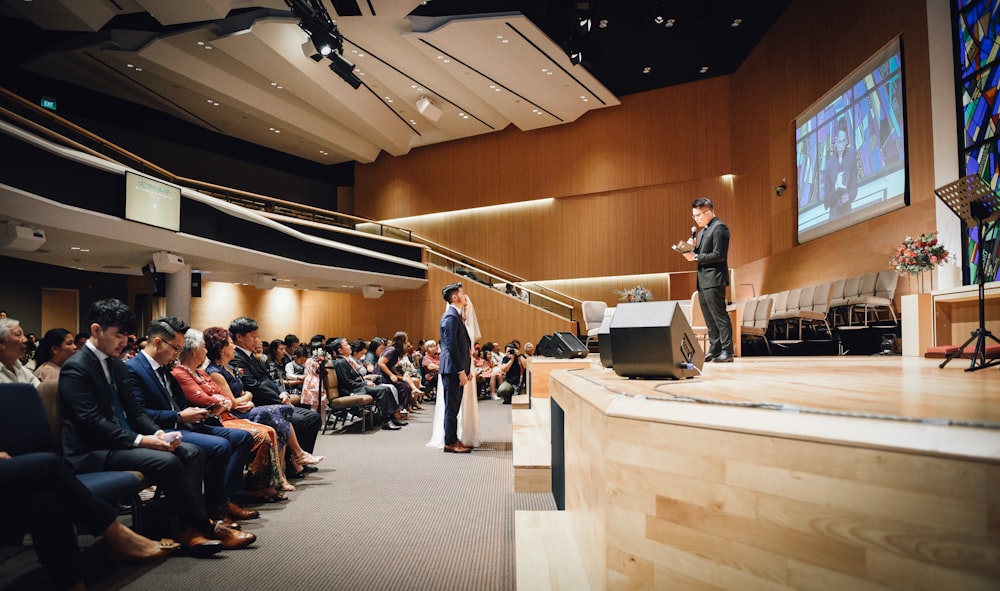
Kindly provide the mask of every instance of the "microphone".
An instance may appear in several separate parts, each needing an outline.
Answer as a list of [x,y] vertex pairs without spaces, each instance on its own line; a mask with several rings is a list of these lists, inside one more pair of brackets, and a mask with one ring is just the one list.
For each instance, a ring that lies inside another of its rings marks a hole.
[[697,230],[697,226],[692,226],[691,231],[691,239],[695,239],[696,238]]

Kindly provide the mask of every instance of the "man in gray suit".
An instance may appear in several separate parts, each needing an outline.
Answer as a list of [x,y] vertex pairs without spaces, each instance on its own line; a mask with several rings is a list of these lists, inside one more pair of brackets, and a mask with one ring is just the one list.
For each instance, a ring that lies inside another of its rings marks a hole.
[[707,327],[710,345],[704,361],[725,362],[733,362],[732,326],[726,307],[726,288],[729,284],[728,253],[730,234],[728,227],[715,214],[713,202],[706,198],[697,198],[692,205],[692,216],[701,230],[693,241],[695,250],[682,254],[686,259],[698,263],[697,274],[697,286],[700,304]]

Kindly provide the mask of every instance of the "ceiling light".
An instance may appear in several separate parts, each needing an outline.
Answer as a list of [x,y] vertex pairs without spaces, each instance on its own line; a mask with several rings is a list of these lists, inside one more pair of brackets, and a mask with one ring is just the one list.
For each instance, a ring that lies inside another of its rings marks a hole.
[[583,60],[583,56],[582,51],[577,49],[578,50],[574,50],[569,54],[570,60],[573,65],[577,65],[581,64]]
[[663,24],[665,19],[664,18],[664,17],[660,15],[656,15],[653,20],[655,24]]
[[700,68],[699,72],[703,74],[708,72],[709,68],[708,66],[704,66]]
[[588,17],[584,16],[579,19],[577,29],[579,35],[584,35],[590,32],[592,27],[592,20]]
[[609,23],[610,22],[606,19],[601,19],[599,22],[598,27],[602,29],[604,29],[608,27]]
[[438,121],[443,113],[443,110],[432,102],[427,96],[421,96],[416,102],[416,107],[419,113],[427,119],[433,122]]
[[739,27],[742,23],[742,19],[740,18],[735,18],[731,24],[731,27],[735,28]]
[[647,66],[642,69],[642,73],[644,74],[648,74],[650,73],[652,69],[650,66]]
[[667,19],[665,23],[664,24],[665,27],[670,28],[674,26],[676,22],[675,19],[670,18],[672,19]]

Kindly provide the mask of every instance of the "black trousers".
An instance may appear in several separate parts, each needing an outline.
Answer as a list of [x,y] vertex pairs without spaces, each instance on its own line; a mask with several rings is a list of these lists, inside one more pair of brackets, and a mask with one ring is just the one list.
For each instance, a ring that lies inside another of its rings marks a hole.
[[439,379],[443,381],[443,392],[445,400],[444,441],[446,445],[453,445],[458,441],[457,430],[458,423],[457,418],[462,400],[463,393],[463,389],[459,381],[459,376],[455,373],[449,374],[439,374]]
[[726,309],[725,286],[704,288],[699,287],[699,301],[708,331],[710,347],[708,352],[716,356],[723,351],[732,354],[734,350],[732,340],[732,327],[729,315]]
[[321,427],[321,422],[319,414],[317,412],[307,408],[295,407],[291,417],[290,422],[295,430],[296,437],[302,449],[307,452],[312,453],[314,449],[318,433]]
[[45,452],[19,455],[7,460],[0,460],[0,505],[3,509],[0,518],[0,544],[20,545],[25,532],[31,533],[36,552],[45,569],[61,588],[67,588],[82,580],[83,566],[73,524],[82,525],[88,532],[99,535],[117,518],[115,508],[94,496],[76,477],[67,463],[57,454]]

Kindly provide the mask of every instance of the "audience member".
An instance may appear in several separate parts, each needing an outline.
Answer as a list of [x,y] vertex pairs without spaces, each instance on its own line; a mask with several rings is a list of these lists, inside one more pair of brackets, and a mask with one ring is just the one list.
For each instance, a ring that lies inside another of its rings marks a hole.
[[126,363],[132,380],[133,394],[160,429],[167,431],[180,431],[184,441],[200,448],[206,456],[206,468],[204,482],[204,494],[210,517],[217,520],[229,519],[235,521],[257,518],[257,512],[245,510],[231,500],[243,493],[243,473],[253,446],[253,437],[245,431],[225,428],[204,408],[189,405],[171,373],[171,366],[184,346],[187,324],[176,317],[165,316],[154,319],[147,328],[147,346]]
[[[253,394],[255,404],[263,405],[290,404],[289,397],[282,387],[269,377],[265,366],[253,357],[252,352],[261,344],[258,336],[259,324],[250,317],[241,317],[232,321],[229,327],[232,340],[236,348],[232,364],[235,368],[244,370],[240,377],[244,387]],[[300,446],[307,452],[311,453],[314,448],[317,435],[321,426],[320,417],[316,411],[293,406],[293,411],[290,421],[295,430]]]
[[78,351],[82,349],[86,342],[89,340],[90,336],[89,332],[81,332],[76,334],[74,338],[74,342]]
[[[208,358],[211,362],[206,371],[222,391],[234,399],[233,414],[239,418],[244,418],[272,427],[278,436],[281,465],[284,474],[299,477],[306,471],[316,470],[313,465],[323,460],[325,456],[315,456],[303,450],[291,421],[294,416],[295,408],[286,403],[255,405],[253,393],[244,390],[244,381],[237,372],[245,376],[245,371],[235,370],[231,365],[234,358],[236,349],[229,332],[221,327],[210,327],[204,331]],[[281,488],[289,491],[294,488],[284,479]],[[286,448],[290,455],[290,462],[285,462]],[[284,495],[277,494],[276,500],[284,499]]]
[[3,317],[0,321],[0,383],[21,383],[30,384],[37,387],[40,381],[33,373],[24,366],[22,359],[26,354],[27,350],[28,340],[23,331],[18,320]]
[[352,346],[347,340],[342,338],[334,341],[333,345],[335,356],[332,369],[337,374],[339,394],[344,395],[367,394],[371,395],[376,406],[379,410],[382,421],[382,428],[386,430],[396,430],[407,424],[402,418],[398,408],[394,401],[388,386],[380,385],[369,385],[351,362]]
[[80,351],[64,363],[59,380],[59,395],[63,412],[62,444],[65,458],[78,473],[111,470],[137,470],[152,476],[185,528],[175,537],[189,553],[200,556],[212,555],[222,549],[243,547],[255,541],[255,536],[212,522],[204,508],[199,494],[206,460],[200,449],[160,430],[131,392],[128,370],[119,357],[128,335],[135,327],[135,315],[125,304],[113,298],[92,303],[88,313],[91,337]]
[[34,372],[35,376],[41,381],[58,378],[62,364],[77,350],[74,340],[74,335],[66,329],[60,328],[54,328],[45,333],[36,353],[36,359],[37,367]]
[[[309,356],[308,350],[304,347],[298,347],[288,352],[293,353],[291,357],[285,357],[290,360],[285,364],[285,373],[286,383],[289,384],[287,392],[291,395],[302,395],[305,372],[304,365]],[[304,405],[309,406],[308,402],[301,400],[300,403]]]
[[137,534],[117,520],[117,509],[94,496],[76,477],[62,458],[51,452],[29,453],[12,456],[5,451],[0,451],[0,481],[13,485],[0,487],[0,505],[7,508],[0,523],[0,545],[21,545],[25,533],[31,533],[32,544],[44,569],[59,588],[84,590],[83,575],[85,568],[74,525],[81,525],[89,532],[103,536],[112,559],[143,563],[165,558],[179,546],[175,543],[154,541]]
[[440,366],[439,348],[436,341],[432,339],[425,342],[425,346],[426,352],[422,360],[423,371],[422,378],[422,385],[426,394],[435,393],[437,388],[438,377]]
[[[253,498],[274,498],[286,482],[282,465],[282,456],[276,431],[268,425],[237,417],[233,410],[237,403],[230,390],[224,391],[201,367],[207,359],[208,353],[203,333],[195,329],[188,329],[184,337],[184,346],[179,356],[180,363],[171,371],[188,403],[207,409],[228,429],[235,429],[248,433],[252,438],[252,446],[247,463],[247,473],[244,481],[240,472],[240,495],[246,490],[246,496]],[[224,329],[218,328],[225,333],[228,341],[228,334]]]
[[497,392],[499,397],[503,399],[503,404],[507,405],[512,403],[512,398],[519,388],[522,380],[522,375],[524,371],[526,363],[523,354],[519,354],[517,340],[507,345],[506,349],[506,353],[501,364],[500,369],[504,376],[504,381],[499,387]]
[[391,382],[395,387],[398,393],[398,407],[403,414],[407,414],[411,405],[412,393],[410,385],[401,376],[402,372],[396,368],[408,342],[407,332],[399,331],[394,336],[390,345],[385,347],[378,359],[375,373],[380,376],[380,383],[387,384]]

